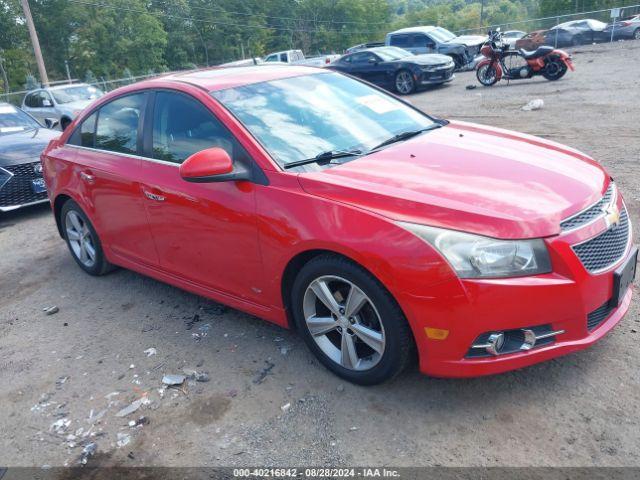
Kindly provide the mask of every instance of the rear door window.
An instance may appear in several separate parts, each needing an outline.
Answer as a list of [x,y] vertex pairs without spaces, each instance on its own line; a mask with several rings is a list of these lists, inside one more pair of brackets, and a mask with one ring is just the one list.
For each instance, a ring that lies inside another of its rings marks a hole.
[[400,34],[402,35],[395,35],[391,36],[390,45],[395,46],[402,48],[410,47],[409,42],[410,36],[405,34]]
[[145,103],[145,93],[140,93],[119,98],[107,104],[99,109],[98,113],[95,140],[95,147],[99,149],[128,154],[137,154],[139,150],[138,139],[139,121],[141,112]]
[[34,108],[38,107],[37,101],[38,95],[37,97],[37,93],[31,93],[26,96],[25,101],[25,105],[28,107]]

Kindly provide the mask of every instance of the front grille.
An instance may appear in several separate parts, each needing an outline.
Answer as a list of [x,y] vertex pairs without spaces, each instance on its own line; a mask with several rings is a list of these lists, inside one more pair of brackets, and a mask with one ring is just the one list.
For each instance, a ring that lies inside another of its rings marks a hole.
[[602,199],[595,204],[579,213],[565,220],[560,223],[561,229],[563,231],[573,230],[586,224],[594,220],[599,217],[604,215],[604,211],[607,205],[611,203],[614,198],[615,187],[612,181],[609,186]]
[[588,272],[594,273],[609,268],[622,259],[626,251],[629,241],[629,230],[630,232],[628,213],[624,207],[620,214],[619,224],[611,227],[603,233],[585,242],[572,247],[574,251]]
[[601,306],[587,315],[587,327],[589,331],[591,331],[598,327],[600,324],[604,322],[614,308],[611,306],[609,300]]
[[40,162],[33,162],[31,163],[2,167],[14,175],[0,189],[0,207],[4,207],[17,206],[47,200],[47,192],[35,193],[32,188],[32,180],[42,178],[42,175],[35,172],[34,167]]

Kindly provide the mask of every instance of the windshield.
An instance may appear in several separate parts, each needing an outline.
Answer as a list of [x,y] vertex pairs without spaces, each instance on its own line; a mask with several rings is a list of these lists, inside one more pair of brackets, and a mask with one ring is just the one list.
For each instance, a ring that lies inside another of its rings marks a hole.
[[0,105],[0,135],[17,132],[39,128],[41,128],[41,126],[36,120],[21,110],[11,105]]
[[102,91],[92,86],[76,86],[60,89],[50,90],[57,104],[64,104],[76,101],[91,100],[95,99],[103,95]]
[[412,52],[396,47],[389,47],[385,48],[379,48],[371,51],[376,54],[384,61],[391,61],[407,57],[408,56],[413,56]]
[[441,27],[437,27],[432,30],[429,34],[435,38],[440,42],[446,42],[456,38],[456,35],[446,29]]
[[[389,95],[360,82],[337,73],[318,73],[243,86],[212,92],[213,96],[235,115],[266,149],[280,165],[311,158],[326,151],[360,150],[365,152],[392,136],[402,132],[430,127],[436,123],[428,117]],[[316,164],[308,168],[318,168]]]

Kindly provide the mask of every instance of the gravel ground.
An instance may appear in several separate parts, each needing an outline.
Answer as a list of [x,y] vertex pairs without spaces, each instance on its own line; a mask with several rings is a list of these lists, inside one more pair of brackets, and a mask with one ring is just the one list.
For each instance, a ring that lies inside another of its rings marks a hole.
[[[389,384],[367,388],[347,384],[320,367],[296,335],[249,316],[123,269],[100,279],[87,276],[76,266],[57,233],[47,205],[0,216],[0,465],[22,466],[73,465],[81,460],[84,446],[95,441],[98,452],[88,460],[88,465],[159,466],[303,465],[486,466],[640,466],[640,419],[637,408],[640,396],[639,303],[636,298],[628,315],[614,331],[591,349],[516,372],[478,379],[452,380],[424,378],[414,369]],[[410,97],[415,105],[439,116],[515,129],[553,139],[584,150],[607,166],[624,193],[635,224],[640,225],[639,161],[640,83],[632,70],[640,58],[640,41],[583,47],[573,51],[577,70],[555,84],[539,78],[466,91],[466,84],[477,84],[473,73],[461,73],[453,83]],[[164,373],[182,373],[183,367],[209,372],[209,382],[192,382],[183,390],[159,390]],[[141,398],[147,399],[137,412],[124,418],[115,416],[120,409]],[[521,106],[536,98],[545,100],[543,110],[522,112]],[[58,305],[57,314],[46,315],[42,308]],[[142,425],[129,428],[128,421],[146,417]],[[153,346],[157,354],[148,357],[144,351]]]

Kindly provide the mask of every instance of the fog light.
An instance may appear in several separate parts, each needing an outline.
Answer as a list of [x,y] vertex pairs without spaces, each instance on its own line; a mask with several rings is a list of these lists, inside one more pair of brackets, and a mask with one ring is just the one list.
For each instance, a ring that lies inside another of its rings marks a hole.
[[499,333],[494,333],[489,336],[486,347],[487,352],[493,355],[498,355],[501,349],[504,344],[505,336],[503,332],[497,332]]

